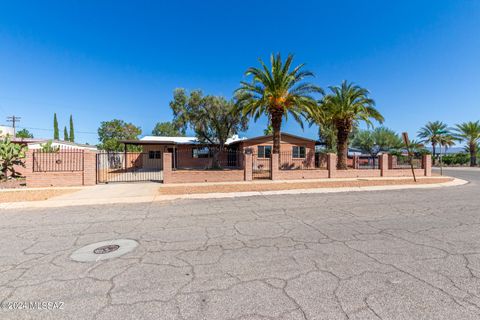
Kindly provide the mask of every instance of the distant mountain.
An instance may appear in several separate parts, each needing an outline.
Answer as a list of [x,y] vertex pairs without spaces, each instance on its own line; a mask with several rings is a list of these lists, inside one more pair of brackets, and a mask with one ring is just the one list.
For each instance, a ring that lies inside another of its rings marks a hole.
[[[448,148],[446,153],[449,154],[460,153],[465,153],[465,151],[464,147],[450,147],[452,148]],[[445,149],[443,146],[441,149],[442,154],[444,154],[445,153]],[[437,145],[436,150],[437,153],[441,152],[440,151],[440,149]],[[431,147],[427,147],[425,148],[431,152],[432,152],[432,148]]]

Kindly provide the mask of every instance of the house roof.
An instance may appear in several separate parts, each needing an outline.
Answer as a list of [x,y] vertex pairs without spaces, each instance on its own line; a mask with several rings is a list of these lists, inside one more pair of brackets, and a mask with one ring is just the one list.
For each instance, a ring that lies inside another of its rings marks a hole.
[[[167,144],[178,145],[183,145],[201,144],[197,137],[180,137],[158,136],[145,136],[138,140],[121,140],[120,143],[128,144],[143,145]],[[274,135],[269,135],[259,136],[251,138],[239,137],[237,134],[226,140],[226,145],[236,144],[241,142],[255,140],[259,139],[272,138]],[[290,137],[306,141],[313,142],[317,143],[317,140],[312,139],[294,135],[289,133],[283,133],[282,131],[281,135]]]
[[52,146],[56,147],[57,146],[63,148],[61,147],[76,149],[82,149],[97,150],[97,147],[93,145],[82,144],[66,141],[57,140],[45,139],[42,140],[38,139],[31,139],[36,141],[28,143],[27,144],[29,149],[38,149],[42,148],[42,144],[49,142],[47,141],[52,141]]
[[[145,136],[138,140],[124,140],[120,141],[121,143],[130,144],[144,145],[153,144],[171,144],[180,145],[184,144],[187,145],[196,144],[200,144],[198,138],[194,137],[180,137],[158,136]],[[245,140],[247,138],[242,138],[237,135],[233,135],[232,137],[227,139],[226,146],[234,142]]]
[[[299,136],[288,133],[281,132],[281,136],[287,136],[302,140],[313,142],[317,142],[316,140]],[[243,141],[250,141],[259,139],[272,138],[273,138],[273,135],[265,135],[263,136],[259,136],[242,140]],[[235,141],[231,143],[236,143],[241,141]]]

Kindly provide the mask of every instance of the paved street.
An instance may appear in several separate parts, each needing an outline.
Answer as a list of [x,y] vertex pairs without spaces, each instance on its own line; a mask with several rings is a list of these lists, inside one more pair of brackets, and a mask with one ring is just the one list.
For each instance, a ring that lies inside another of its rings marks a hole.
[[[284,195],[210,200],[184,200],[167,203],[156,202],[88,207],[84,206],[48,209],[5,210],[0,212],[0,298],[5,306],[7,302],[36,301],[64,302],[61,309],[0,311],[0,319],[330,319],[480,319],[480,171],[445,170],[447,174],[470,180],[471,184],[448,188],[330,194]],[[135,250],[117,258],[95,262],[77,262],[69,258],[75,250],[92,243],[113,239],[135,239],[139,244]]]

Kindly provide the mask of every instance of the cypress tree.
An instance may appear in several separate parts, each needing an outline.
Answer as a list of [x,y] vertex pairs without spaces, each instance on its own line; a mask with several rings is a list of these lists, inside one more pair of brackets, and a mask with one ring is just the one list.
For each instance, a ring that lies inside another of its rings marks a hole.
[[70,125],[69,130],[70,128],[69,135],[69,141],[74,142],[75,138],[74,135],[74,131],[73,118],[71,114],[70,116],[70,120],[69,127]]
[[54,140],[59,140],[59,133],[58,122],[56,113],[54,113],[54,125],[53,123],[54,127]]
[[66,141],[69,141],[69,138],[66,126],[64,128],[64,139],[62,140]]

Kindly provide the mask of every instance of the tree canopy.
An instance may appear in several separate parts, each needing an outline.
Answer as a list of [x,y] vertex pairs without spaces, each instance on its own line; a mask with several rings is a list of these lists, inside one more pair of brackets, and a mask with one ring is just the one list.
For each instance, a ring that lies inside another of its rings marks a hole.
[[200,142],[212,144],[217,144],[221,147],[223,147],[227,139],[240,132],[245,131],[248,127],[248,119],[240,113],[235,112],[235,105],[232,101],[228,101],[224,98],[219,96],[206,95],[204,96],[202,92],[198,90],[193,91],[188,95],[184,89],[177,89],[174,93],[174,97],[170,104],[174,117],[173,124],[182,130],[189,128],[193,131]]
[[74,128],[73,119],[72,115],[70,115],[69,124],[69,140],[70,142],[74,142],[75,140]]
[[185,134],[185,130],[182,130],[176,127],[174,123],[170,122],[158,122],[152,131],[152,135],[157,136],[181,137],[186,135]]
[[379,127],[372,130],[361,130],[355,134],[352,142],[352,146],[358,148],[364,153],[368,154],[372,157],[376,157],[380,152],[387,152],[393,149],[398,149],[403,147],[403,143],[401,138],[392,130],[384,127]]
[[238,133],[247,129],[248,125],[248,118],[241,113],[235,111],[235,103],[219,96],[205,95],[199,90],[193,91],[188,95],[184,89],[177,89],[174,93],[174,97],[170,104],[174,117],[173,123],[184,132],[188,128],[192,129],[199,141],[206,144],[211,144],[219,147],[213,149],[213,167],[219,167],[219,154],[224,147],[227,139]]
[[16,132],[16,137],[19,138],[32,138],[34,137],[32,133],[28,132],[30,131],[26,129],[23,129]]
[[[98,145],[99,149],[110,151],[123,151],[124,149],[123,144],[118,141],[123,140],[138,140],[138,137],[142,132],[141,128],[134,125],[134,124],[125,122],[125,121],[117,119],[112,119],[114,120],[101,122],[101,124],[98,130],[98,133],[100,144]],[[128,146],[128,150],[133,151],[138,151],[138,147],[132,146]]]

